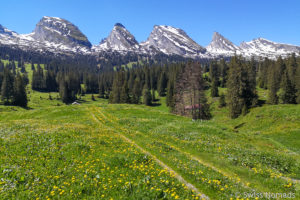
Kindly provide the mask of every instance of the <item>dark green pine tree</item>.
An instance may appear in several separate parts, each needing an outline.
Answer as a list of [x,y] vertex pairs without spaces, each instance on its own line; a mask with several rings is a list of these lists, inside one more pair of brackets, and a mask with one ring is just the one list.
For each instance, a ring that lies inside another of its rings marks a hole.
[[214,61],[212,61],[210,65],[210,71],[209,69],[211,84],[211,96],[213,97],[217,97],[219,96],[218,87],[219,81],[218,70],[218,66],[216,62]]
[[170,111],[172,112],[174,110],[175,106],[174,94],[175,94],[174,80],[173,79],[169,79],[167,87],[166,103],[166,104],[169,108],[170,106]]
[[131,93],[132,95],[132,91],[134,86],[135,77],[134,73],[130,73],[129,75],[128,86],[130,95]]
[[163,97],[166,96],[166,90],[168,82],[167,77],[165,72],[163,71],[161,74],[158,84],[158,92],[159,96]]
[[283,74],[283,75],[281,83],[281,87],[279,96],[281,101],[281,103],[286,104],[295,104],[296,102],[296,90],[295,86],[294,86],[289,78],[288,72],[285,70]]
[[258,85],[260,88],[267,89],[268,82],[267,80],[268,72],[268,68],[270,65],[271,61],[267,58],[265,58],[265,60],[259,64],[258,77]]
[[244,100],[247,107],[247,111],[250,107],[258,105],[257,104],[258,98],[256,90],[256,65],[253,57],[252,60],[249,62],[244,63],[246,64],[242,64],[242,84],[242,97]]
[[152,104],[152,98],[151,93],[146,83],[145,84],[143,90],[143,104],[148,105],[148,106]]
[[153,103],[156,99],[155,93],[155,89],[153,87],[151,90],[151,95]]
[[41,91],[45,89],[45,85],[44,74],[43,70],[39,64],[38,63],[36,71],[35,69],[34,71],[33,69],[32,80],[32,89],[35,90]]
[[270,104],[278,104],[277,86],[276,84],[277,82],[276,72],[274,66],[272,66],[269,70],[268,83],[269,81],[268,90],[268,98],[267,102]]
[[220,96],[219,101],[219,107],[221,108],[226,106],[225,94],[224,96],[223,92]]
[[99,84],[99,98],[104,98],[105,94],[105,90],[104,83],[102,79],[100,79]]
[[13,101],[13,105],[24,107],[27,107],[28,99],[27,101],[26,87],[23,80],[22,76],[19,74],[18,74],[15,79],[14,84],[14,90]]
[[3,73],[1,72],[1,68],[0,70],[0,96],[1,94],[1,89],[3,77]]
[[134,104],[138,104],[140,103],[140,99],[142,94],[142,90],[141,85],[139,78],[136,78],[134,82],[132,93],[132,103]]
[[242,112],[243,107],[245,103],[241,96],[242,87],[241,83],[242,75],[242,64],[237,56],[233,56],[229,64],[229,71],[227,85],[227,89],[228,87],[226,98],[227,96],[227,104],[229,109],[229,113],[231,118],[237,118]]
[[228,79],[227,75],[228,77],[228,67],[224,59],[221,59],[220,64],[220,85],[222,88],[226,87],[227,77]]
[[58,86],[56,80],[56,76],[54,72],[49,70],[47,72],[46,70],[45,81],[44,79],[45,86],[45,90],[49,92],[54,92],[58,91]]
[[294,52],[291,57],[288,58],[287,63],[287,71],[289,78],[289,79],[291,82],[291,84],[295,85],[295,76],[297,69],[297,65],[296,56]]
[[14,94],[14,86],[13,88],[14,83],[14,79],[13,75],[9,69],[8,68],[4,68],[3,77],[1,88],[1,99],[5,104],[9,104],[10,100],[11,100]]
[[296,95],[297,94],[296,102],[299,104],[300,104],[300,63],[299,61],[297,68],[295,78],[295,83],[297,91]]
[[276,87],[276,91],[277,93],[280,88],[281,80],[283,72],[286,70],[286,65],[281,56],[279,56],[274,66],[271,65],[271,67],[274,71],[275,81],[274,83]]
[[67,104],[71,103],[72,99],[71,95],[71,91],[69,90],[67,80],[66,82],[63,78],[60,82],[59,87],[59,91],[60,97],[63,103]]
[[127,81],[125,80],[121,89],[120,98],[120,103],[130,103],[130,101],[129,90]]
[[218,85],[217,81],[214,79],[213,78],[211,85],[211,97],[218,97],[219,96]]
[[115,77],[113,82],[112,89],[112,90],[109,97],[109,103],[119,103],[120,101],[120,91],[121,93],[120,89],[119,82],[120,81],[118,77],[119,76]]

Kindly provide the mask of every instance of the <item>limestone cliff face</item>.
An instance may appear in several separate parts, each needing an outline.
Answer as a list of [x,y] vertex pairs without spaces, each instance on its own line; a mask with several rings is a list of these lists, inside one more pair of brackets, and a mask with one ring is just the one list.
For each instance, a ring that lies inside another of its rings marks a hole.
[[65,45],[69,47],[82,46],[89,48],[92,46],[91,44],[85,35],[74,25],[68,21],[60,18],[54,17],[43,17],[37,24],[33,34],[32,37],[38,41],[47,42]]

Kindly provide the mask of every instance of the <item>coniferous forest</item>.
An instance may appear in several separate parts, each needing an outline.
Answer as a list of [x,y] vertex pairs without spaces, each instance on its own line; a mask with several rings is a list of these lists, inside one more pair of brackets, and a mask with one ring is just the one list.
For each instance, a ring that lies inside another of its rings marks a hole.
[[[293,54],[289,57],[284,59],[280,57],[276,60],[266,59],[259,61],[253,59],[249,60],[236,56],[226,61],[222,59],[208,62],[188,61],[171,62],[166,64],[157,62],[152,63],[134,64],[129,67],[125,65],[111,68],[97,65],[88,67],[79,62],[73,64],[66,61],[54,61],[42,63],[36,63],[30,62],[32,72],[31,85],[29,85],[29,78],[22,58],[15,62],[11,61],[6,64],[1,62],[0,69],[1,99],[5,105],[12,105],[27,106],[27,100],[26,87],[31,87],[34,91],[47,92],[59,92],[59,96],[62,102],[67,104],[72,103],[86,94],[95,94],[99,98],[108,99],[111,104],[136,104],[155,105],[157,98],[166,96],[166,104],[173,113],[189,116],[195,119],[209,119],[211,115],[207,96],[220,99],[221,105],[228,107],[230,118],[235,118],[241,115],[246,115],[251,108],[265,104],[300,104],[300,62]],[[268,97],[266,102],[258,101],[257,88],[268,89]],[[226,88],[225,92],[220,93],[218,88]]]
[[[66,198],[73,197],[81,199],[90,196],[99,198],[132,199],[142,199],[146,196],[156,199],[167,197],[171,199],[195,199],[209,196],[213,199],[229,199],[238,193],[248,194],[249,190],[259,192],[268,191],[300,196],[297,192],[300,165],[297,153],[289,154],[290,151],[297,152],[299,148],[298,138],[300,93],[300,58],[292,55],[275,59],[259,58],[246,59],[240,56],[210,60],[196,60],[172,57],[133,58],[129,55],[111,55],[111,60],[98,60],[93,57],[48,57],[44,55],[37,56],[16,50],[1,57],[0,68],[0,130],[6,137],[18,139],[16,144],[6,139],[1,140],[0,155],[7,163],[11,163],[11,158],[22,166],[15,174],[9,165],[1,165],[4,173],[0,174],[0,191],[6,199],[15,199],[15,195],[24,196],[24,191],[31,190],[25,197]],[[37,175],[41,183],[36,185]],[[32,169],[34,174],[28,173]]]

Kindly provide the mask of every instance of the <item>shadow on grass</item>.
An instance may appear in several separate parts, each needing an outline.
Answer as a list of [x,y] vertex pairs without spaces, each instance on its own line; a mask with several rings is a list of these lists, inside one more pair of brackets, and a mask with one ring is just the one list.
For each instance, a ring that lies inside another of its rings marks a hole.
[[162,106],[161,105],[161,103],[153,103],[149,106],[154,107]]
[[82,99],[77,99],[76,102],[79,103],[83,103],[88,102],[86,100]]
[[262,106],[266,103],[266,100],[263,100],[259,99],[257,103],[257,106],[261,107]]
[[[22,108],[26,110],[33,110],[33,108],[29,107],[15,106],[17,105],[5,104],[1,103],[0,105],[4,106],[8,108],[10,108],[11,111],[17,111],[16,107],[17,108]],[[1,109],[0,107],[0,111],[4,110],[5,109]]]

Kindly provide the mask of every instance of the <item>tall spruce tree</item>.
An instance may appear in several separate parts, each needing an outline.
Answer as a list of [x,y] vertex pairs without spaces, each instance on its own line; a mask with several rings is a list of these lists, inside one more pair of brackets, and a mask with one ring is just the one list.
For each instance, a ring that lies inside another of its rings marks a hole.
[[210,65],[210,69],[209,74],[210,72],[211,88],[211,96],[213,97],[217,97],[219,96],[218,87],[219,83],[218,66],[216,62],[217,61],[212,61]]
[[12,100],[12,98],[14,94],[14,86],[13,88],[14,83],[14,79],[13,75],[10,70],[6,67],[5,67],[3,75],[3,77],[1,89],[1,99],[5,104],[9,104],[10,100]]
[[242,82],[243,90],[242,97],[245,101],[245,102],[247,109],[248,109],[253,106],[255,106],[257,105],[258,97],[256,89],[256,65],[254,59],[253,57],[250,62],[247,62],[241,66],[243,71],[242,76]]
[[213,78],[211,85],[211,96],[214,97],[218,97],[219,95],[218,84],[216,80],[214,79]]
[[14,84],[14,90],[13,101],[13,105],[15,105],[23,107],[27,107],[28,100],[27,99],[26,89],[22,76],[19,74],[18,74],[15,79]]
[[228,78],[227,75],[228,77],[228,67],[224,59],[221,59],[220,64],[220,85],[222,88],[226,87],[226,83]]
[[279,97],[280,97],[281,103],[286,104],[295,104],[296,102],[296,90],[295,86],[289,78],[289,76],[287,70],[285,70],[282,77],[281,86]]
[[274,70],[274,66],[269,69],[268,83],[269,81],[268,92],[268,100],[267,100],[269,104],[278,104],[277,86],[276,71]]
[[115,75],[113,82],[112,88],[112,92],[110,93],[109,102],[112,103],[120,103],[120,96],[122,87],[124,83],[124,71],[118,71],[120,72],[116,72]]
[[143,90],[143,104],[148,105],[148,106],[152,104],[152,98],[151,93],[146,83],[145,84]]
[[232,57],[230,62],[229,65],[229,71],[227,85],[228,90],[227,91],[227,96],[226,94],[228,104],[229,112],[231,118],[235,118],[239,116],[245,103],[243,99],[241,97],[242,87],[241,83],[242,75],[242,64],[237,56],[233,56],[235,57]]
[[120,103],[130,103],[130,101],[129,90],[127,81],[125,80],[121,89],[120,98]]
[[68,87],[68,84],[66,80],[62,79],[60,82],[59,87],[59,92],[61,99],[63,103],[68,104],[72,102],[71,92]]
[[258,85],[260,88],[267,89],[268,81],[267,77],[268,75],[268,69],[270,65],[271,61],[267,58],[265,58],[265,60],[259,64],[258,77]]
[[134,82],[132,93],[132,103],[134,104],[138,104],[140,103],[140,99],[142,95],[142,91],[140,79],[138,78],[136,78]]
[[175,90],[175,85],[173,77],[172,79],[169,79],[167,87],[166,103],[166,104],[169,108],[170,106],[170,111],[173,112],[175,107],[175,102],[174,98]]
[[220,95],[219,102],[219,107],[221,108],[226,106],[226,102],[225,95],[223,93]]
[[246,114],[251,107],[256,105],[258,100],[256,89],[256,75],[255,66],[253,62],[246,62],[241,59],[241,57],[234,56],[231,60],[229,64],[229,72],[227,84],[228,89],[227,96],[227,100],[229,109],[230,117],[235,118],[242,114]]
[[100,98],[104,98],[105,94],[105,88],[103,79],[100,79],[99,82],[99,96]]
[[300,58],[297,66],[297,68],[295,78],[295,83],[297,91],[296,95],[297,95],[296,101],[299,105],[300,103]]
[[159,96],[163,97],[166,96],[166,90],[168,82],[167,77],[165,72],[163,71],[160,76],[158,84],[158,92]]

